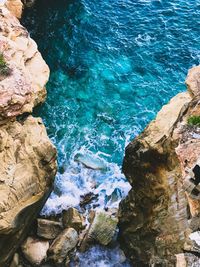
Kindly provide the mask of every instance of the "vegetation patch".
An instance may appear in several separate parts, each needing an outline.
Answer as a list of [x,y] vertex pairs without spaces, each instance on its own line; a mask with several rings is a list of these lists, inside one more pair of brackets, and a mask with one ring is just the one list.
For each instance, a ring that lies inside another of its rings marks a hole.
[[0,75],[3,76],[7,76],[11,74],[11,70],[6,62],[2,53],[0,53]]
[[195,116],[191,116],[187,119],[189,120],[187,121],[189,125],[194,126],[200,126],[200,116],[197,116],[193,115]]

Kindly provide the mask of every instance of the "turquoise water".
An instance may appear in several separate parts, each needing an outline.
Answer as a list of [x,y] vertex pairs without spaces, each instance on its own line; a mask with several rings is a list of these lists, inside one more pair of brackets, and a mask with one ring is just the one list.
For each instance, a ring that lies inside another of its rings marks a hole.
[[[182,0],[173,1],[169,0],[158,1],[148,0],[84,0],[70,1],[40,0],[33,9],[26,11],[22,22],[28,27],[32,37],[37,41],[40,50],[51,70],[51,77],[47,86],[48,94],[47,102],[41,107],[36,110],[36,114],[42,117],[47,127],[49,135],[58,148],[59,171],[56,179],[55,188],[43,211],[44,214],[58,213],[65,207],[78,205],[82,195],[91,192],[99,195],[96,202],[100,207],[111,206],[117,206],[120,199],[126,195],[130,187],[121,173],[121,166],[123,158],[125,145],[142,130],[158,111],[171,97],[185,89],[184,81],[188,68],[198,64],[200,59],[200,1]],[[101,170],[88,169],[85,165],[94,167]]]

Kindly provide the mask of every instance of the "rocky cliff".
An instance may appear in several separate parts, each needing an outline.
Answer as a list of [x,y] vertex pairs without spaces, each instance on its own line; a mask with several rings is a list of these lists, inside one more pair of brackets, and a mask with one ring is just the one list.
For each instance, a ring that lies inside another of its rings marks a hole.
[[199,126],[200,112],[200,67],[195,67],[189,71],[186,83],[188,88],[188,92],[181,93],[176,96],[165,106],[161,110],[158,114],[155,120],[150,123],[141,135],[140,135],[127,146],[123,166],[123,171],[128,179],[132,187],[127,198],[121,202],[120,209],[120,237],[121,243],[127,254],[131,259],[135,266],[176,266],[199,266],[200,262],[198,258],[193,255],[200,252],[199,232],[200,224],[200,189],[199,185],[200,179],[200,130]]
[[49,69],[37,49],[37,45],[30,37],[25,28],[20,25],[18,19],[21,15],[23,4],[18,0],[8,0],[5,4],[0,6],[0,162],[1,166],[0,171],[0,267],[5,267],[6,263],[10,260],[12,256],[29,230],[31,225],[47,198],[51,190],[56,170],[56,150],[49,139],[44,126],[40,118],[35,118],[30,115],[34,107],[40,103],[44,102],[46,95],[45,85],[49,77]]

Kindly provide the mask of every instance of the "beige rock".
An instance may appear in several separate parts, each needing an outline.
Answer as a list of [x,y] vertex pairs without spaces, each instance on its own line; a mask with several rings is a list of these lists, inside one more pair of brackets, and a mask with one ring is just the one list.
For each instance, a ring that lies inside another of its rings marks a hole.
[[13,15],[20,19],[22,14],[23,6],[22,2],[20,1],[22,0],[7,0],[6,3],[7,8],[10,10]]
[[7,0],[7,6],[13,12],[11,12],[4,6],[0,5],[0,52],[3,56],[8,66],[11,71],[6,75],[0,77],[0,160],[1,164],[0,173],[0,266],[4,266],[12,259],[13,255],[29,231],[31,225],[44,204],[51,191],[56,171],[56,148],[51,144],[42,121],[31,116],[22,118],[16,117],[26,112],[31,112],[34,106],[44,101],[46,94],[45,85],[49,76],[49,69],[37,49],[37,45],[30,37],[26,29],[22,27],[17,19],[12,13],[19,17],[21,10],[21,3],[16,0]]
[[0,120],[4,120],[24,113],[25,112],[31,112],[34,106],[45,101],[46,94],[45,85],[49,77],[49,69],[37,49],[37,46],[34,41],[30,38],[28,33],[25,28],[21,26],[18,20],[4,7],[0,7],[0,27],[2,31],[0,37],[0,53],[3,53],[5,59],[12,73],[0,81]]
[[196,66],[189,70],[188,75],[186,79],[186,83],[188,90],[192,97],[196,96],[200,94],[200,86],[199,82],[200,78],[200,66]]
[[[197,138],[193,138],[193,129],[189,129],[187,125],[187,119],[190,114],[200,115],[200,109],[198,103],[198,93],[195,86],[200,81],[194,81],[192,77],[194,73],[190,72],[186,82],[197,98],[193,99],[187,92],[179,94],[172,99],[168,105],[164,106],[158,114],[155,120],[151,122],[141,135],[134,140],[127,146],[123,166],[123,171],[133,187],[129,193],[128,197],[121,202],[119,216],[120,238],[126,253],[130,257],[132,262],[139,265],[146,264],[166,264],[166,266],[174,266],[176,261],[175,254],[181,253],[188,238],[188,232],[190,231],[188,218],[199,214],[200,208],[199,201],[189,198],[183,188],[184,177],[187,172],[187,168],[191,168],[194,164],[199,154],[200,140]],[[188,203],[191,207],[188,211]]]
[[40,237],[47,239],[53,239],[57,237],[62,231],[63,228],[61,223],[49,220],[43,219],[38,219],[37,222],[38,223],[37,228],[37,235]]
[[63,212],[62,216],[63,222],[63,226],[67,228],[67,227],[71,227],[77,230],[78,231],[82,229],[84,229],[84,220],[83,216],[79,213],[77,209],[73,208],[69,208],[68,210],[64,211]]
[[47,257],[47,252],[49,248],[49,243],[48,241],[44,241],[30,237],[28,237],[26,241],[22,244],[22,251],[26,259],[31,263],[35,265],[40,265]]
[[67,228],[57,237],[51,245],[49,251],[49,258],[53,260],[54,260],[55,263],[62,263],[67,257],[69,252],[77,245],[78,241],[78,234],[75,229],[71,228]]
[[19,245],[25,234],[28,230],[30,225],[41,208],[49,194],[51,189],[56,171],[56,150],[47,136],[45,128],[41,120],[29,116],[28,118],[20,122],[16,121],[10,122],[0,127],[0,160],[1,164],[0,173],[0,252],[0,266],[10,257]]

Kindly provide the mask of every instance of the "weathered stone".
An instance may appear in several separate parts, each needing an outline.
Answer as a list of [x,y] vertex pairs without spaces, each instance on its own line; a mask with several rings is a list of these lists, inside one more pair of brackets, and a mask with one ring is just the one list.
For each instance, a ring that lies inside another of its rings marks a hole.
[[16,119],[17,116],[27,112],[31,112],[34,106],[44,101],[46,94],[45,85],[49,76],[49,69],[37,49],[37,45],[30,37],[26,29],[21,26],[19,22],[13,14],[19,17],[22,6],[19,0],[9,0],[5,3],[13,13],[9,12],[5,5],[0,5],[0,52],[3,56],[9,69],[9,73],[0,77],[0,160],[1,164],[0,173],[0,266],[4,266],[11,260],[13,255],[29,231],[31,225],[44,204],[52,188],[54,178],[56,171],[56,149],[51,143],[48,137],[44,126],[41,119],[37,119],[30,116]]
[[196,66],[189,70],[186,80],[186,82],[188,90],[192,97],[196,96],[200,94],[200,86],[199,82],[200,78],[200,66]]
[[19,122],[15,121],[6,123],[8,124],[0,126],[0,160],[1,164],[0,173],[0,252],[0,267],[4,261],[10,257],[19,245],[21,240],[36,216],[49,194],[51,189],[56,171],[56,150],[47,136],[45,128],[41,120],[30,116],[23,121]]
[[49,248],[49,243],[48,241],[44,241],[30,237],[28,237],[26,241],[23,244],[21,248],[22,248],[22,251],[26,259],[31,263],[35,265],[40,265],[47,257],[47,252]]
[[53,239],[57,237],[62,231],[63,227],[62,228],[62,223],[49,220],[43,219],[37,219],[37,235],[40,237],[47,239]]
[[49,250],[49,258],[53,260],[56,263],[62,263],[67,257],[69,252],[75,247],[78,242],[78,235],[75,229],[71,228],[66,228],[53,242]]
[[22,14],[23,6],[22,2],[20,1],[22,0],[7,0],[6,2],[6,6],[14,16],[20,19]]
[[118,224],[118,219],[109,212],[101,211],[97,211],[93,220],[91,223],[86,235],[85,236],[83,241],[81,245],[81,250],[84,251],[86,250],[88,245],[93,242],[97,242],[102,245],[108,245],[112,240],[116,232],[117,222]]
[[[37,44],[30,38],[26,29],[20,25],[19,21],[4,7],[0,7],[0,26],[1,30],[0,39],[0,53],[3,53],[5,59],[11,71],[10,74],[0,81],[0,122],[5,120],[27,112],[31,112],[34,106],[45,101],[46,94],[45,85],[49,77],[49,69],[37,49]],[[15,2],[11,1],[10,0],[10,6]]]
[[[190,71],[186,81],[190,92],[194,99],[186,92],[179,94],[172,99],[168,105],[164,106],[158,114],[155,120],[151,122],[141,135],[134,140],[127,146],[123,166],[123,171],[133,187],[129,193],[128,197],[121,202],[119,214],[120,239],[126,254],[130,257],[133,264],[143,265],[144,264],[161,264],[161,266],[174,266],[176,262],[175,254],[179,254],[185,249],[195,252],[199,251],[195,244],[189,240],[189,236],[192,231],[190,222],[193,218],[200,216],[200,199],[195,195],[200,188],[199,181],[193,176],[188,179],[197,163],[200,153],[200,145],[199,130],[187,124],[188,118],[193,115],[200,116],[199,95],[199,87],[200,81],[199,68],[195,68]],[[188,193],[187,190],[196,191]]]
[[70,208],[67,210],[63,211],[62,217],[63,225],[65,228],[69,227],[67,228],[71,227],[77,230],[78,231],[84,229],[84,219],[82,215],[74,208]]

